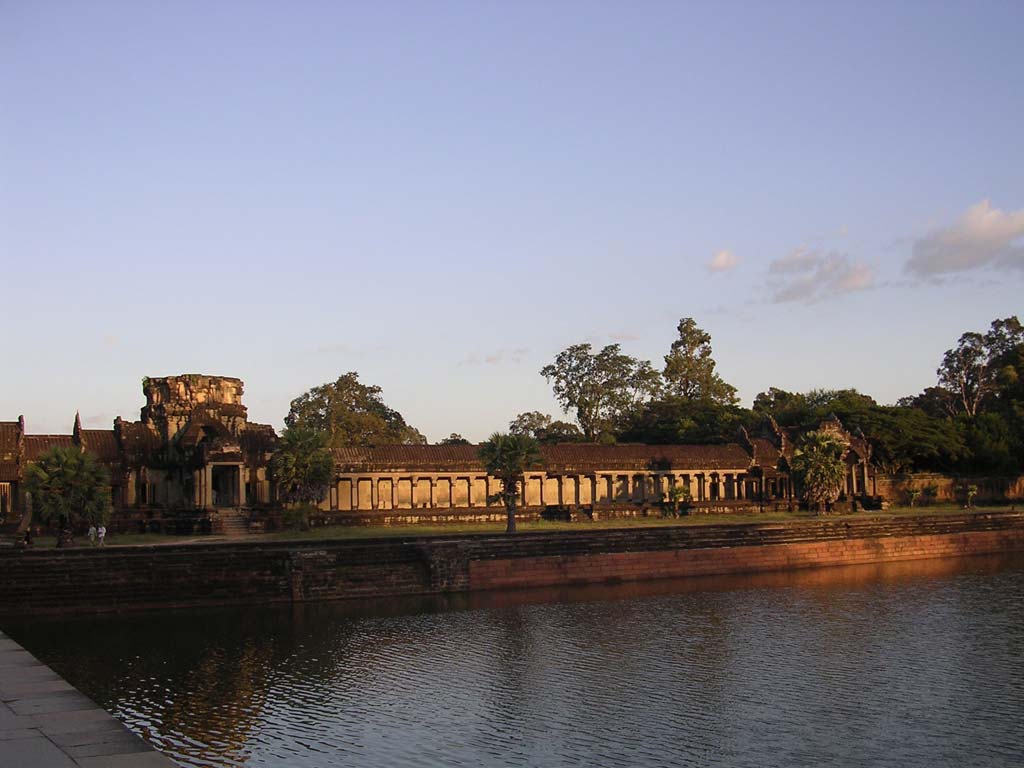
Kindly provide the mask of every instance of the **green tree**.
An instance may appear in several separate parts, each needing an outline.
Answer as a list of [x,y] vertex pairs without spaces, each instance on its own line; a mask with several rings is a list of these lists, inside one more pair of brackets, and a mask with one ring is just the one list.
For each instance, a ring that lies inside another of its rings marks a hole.
[[708,400],[690,400],[673,396],[669,396],[646,403],[634,414],[617,434],[619,441],[653,444],[718,444],[736,441],[741,428],[754,426],[751,412],[738,406],[721,404]]
[[464,438],[458,433],[451,433],[450,436],[442,440],[440,444],[443,445],[470,445],[470,441]]
[[584,439],[581,430],[574,424],[559,420],[555,420],[549,415],[536,411],[520,413],[509,425],[510,434],[530,435],[542,443],[578,442]]
[[845,446],[829,434],[813,430],[805,434],[800,446],[795,450],[792,465],[793,477],[798,490],[811,508],[817,509],[829,505],[838,499],[845,479],[845,465],[842,460]]
[[999,386],[1001,374],[1005,375],[1006,361],[1024,345],[1024,329],[1015,315],[1009,318],[993,321],[987,333],[967,332],[961,335],[956,347],[947,351],[937,372],[940,387],[947,395],[955,414],[963,413],[972,418],[976,416]]
[[706,400],[717,404],[730,405],[738,403],[736,388],[724,382],[715,371],[716,363],[712,356],[711,336],[697,325],[693,318],[681,318],[677,327],[678,337],[672,344],[670,351],[664,358],[665,364],[663,375],[666,392],[678,398],[689,400]]
[[285,423],[288,428],[297,427],[327,434],[330,447],[340,447],[348,445],[406,444],[426,444],[425,437],[405,422],[401,414],[383,403],[380,386],[361,384],[358,379],[358,373],[349,372],[330,383],[315,387],[292,401]]
[[515,513],[519,490],[519,485],[523,480],[525,471],[539,463],[541,457],[538,443],[532,436],[500,433],[495,432],[479,449],[479,455],[485,466],[488,473],[502,482],[502,490],[500,495],[505,504],[507,515],[507,533],[515,533],[516,529]]
[[285,429],[271,458],[270,465],[271,474],[276,483],[280,500],[284,502],[315,505],[324,499],[334,475],[334,463],[327,434],[297,425]]
[[656,395],[660,387],[660,377],[648,361],[641,361],[621,353],[619,344],[608,345],[595,354],[590,344],[578,344],[569,347],[558,355],[553,363],[544,367],[540,372],[552,385],[555,397],[565,412],[575,411],[576,419],[586,440],[593,441],[613,434],[615,427],[636,410],[639,405]]
[[109,472],[96,456],[73,447],[54,447],[42,454],[36,462],[29,465],[25,474],[27,491],[31,494],[34,513],[43,523],[60,529],[73,528],[80,520],[94,525],[107,524],[111,509],[111,489]]

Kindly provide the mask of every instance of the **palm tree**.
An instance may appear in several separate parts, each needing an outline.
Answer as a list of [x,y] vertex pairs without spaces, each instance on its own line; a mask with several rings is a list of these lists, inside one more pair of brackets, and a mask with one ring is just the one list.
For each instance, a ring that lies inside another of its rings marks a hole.
[[842,459],[846,447],[834,437],[826,433],[818,431],[809,431],[805,435],[801,445],[795,452],[792,467],[796,483],[811,508],[827,507],[838,499],[845,479],[846,467]]
[[54,447],[41,455],[26,471],[26,487],[31,496],[34,512],[42,522],[59,528],[58,544],[62,543],[64,533],[82,519],[94,525],[105,524],[109,519],[111,508],[111,492],[109,471],[93,454],[71,447]]
[[479,449],[479,455],[489,474],[502,481],[503,487],[500,495],[505,504],[507,513],[507,533],[516,533],[515,511],[519,490],[519,484],[523,479],[525,470],[539,463],[541,456],[538,441],[530,436],[495,432]]

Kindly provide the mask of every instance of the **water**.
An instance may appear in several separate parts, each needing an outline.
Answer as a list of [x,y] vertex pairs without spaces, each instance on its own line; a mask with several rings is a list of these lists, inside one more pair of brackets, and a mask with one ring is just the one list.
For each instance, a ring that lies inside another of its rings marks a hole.
[[10,624],[4,629],[139,733],[185,766],[836,766],[1020,766],[1024,760],[1024,556],[827,569],[811,572],[423,600],[186,612]]

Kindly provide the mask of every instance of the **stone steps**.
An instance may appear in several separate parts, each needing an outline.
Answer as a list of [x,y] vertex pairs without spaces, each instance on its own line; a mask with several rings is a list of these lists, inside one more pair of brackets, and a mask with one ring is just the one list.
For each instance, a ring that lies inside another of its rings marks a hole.
[[220,522],[221,534],[228,537],[237,538],[244,537],[249,535],[249,529],[248,518],[246,514],[240,510],[220,510],[218,514]]

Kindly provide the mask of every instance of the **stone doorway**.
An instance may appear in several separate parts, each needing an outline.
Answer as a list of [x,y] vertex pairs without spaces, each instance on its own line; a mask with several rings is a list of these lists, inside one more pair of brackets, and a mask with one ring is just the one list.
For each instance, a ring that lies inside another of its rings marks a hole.
[[212,466],[211,471],[211,481],[213,496],[213,506],[218,507],[236,507],[241,505],[238,496],[240,467],[236,466]]

